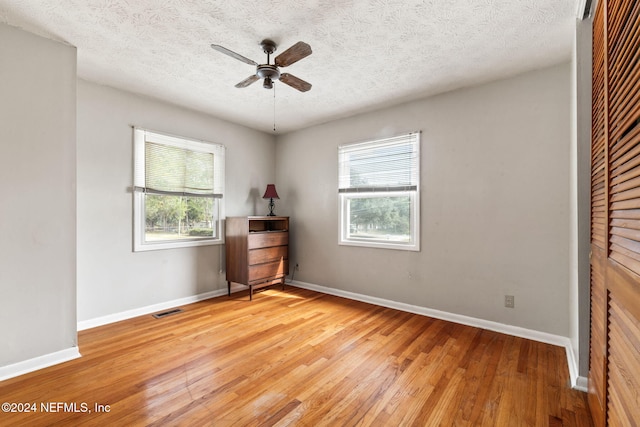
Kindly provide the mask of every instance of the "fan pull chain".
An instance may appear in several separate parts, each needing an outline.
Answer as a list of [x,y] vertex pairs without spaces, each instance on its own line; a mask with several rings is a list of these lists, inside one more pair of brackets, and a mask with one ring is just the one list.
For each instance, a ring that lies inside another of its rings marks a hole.
[[275,93],[276,87],[278,85],[274,84],[273,87],[273,130],[275,133],[276,129],[276,123],[275,125],[276,119],[276,97]]

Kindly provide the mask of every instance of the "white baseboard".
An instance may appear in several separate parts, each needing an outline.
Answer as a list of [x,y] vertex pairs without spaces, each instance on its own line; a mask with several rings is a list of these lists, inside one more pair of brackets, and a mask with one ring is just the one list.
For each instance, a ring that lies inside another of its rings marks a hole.
[[579,376],[578,365],[578,361],[573,351],[573,347],[571,343],[571,340],[567,338],[567,344],[565,345],[568,367],[569,372],[571,381],[571,385],[574,389],[586,392],[587,391],[586,387],[581,386],[580,378],[585,378]]
[[360,294],[294,280],[288,284],[298,287],[337,296],[412,313],[426,316],[461,324],[480,328],[549,344],[564,347],[565,349],[572,388],[586,392],[586,378],[578,376],[577,362],[574,358],[571,340],[567,337],[547,333],[515,326],[433,309]]
[[587,378],[582,376],[578,376],[576,380],[576,384],[573,387],[574,389],[585,392],[585,393],[588,392],[588,380]]
[[134,309],[82,321],[78,321],[77,330],[80,331],[108,324],[124,320],[143,315],[145,315],[172,308],[193,303],[227,294],[227,289],[221,289],[201,294],[164,302]]
[[23,361],[13,364],[0,367],[0,381],[1,381],[28,373],[81,357],[78,347],[72,347],[67,349],[48,354]]

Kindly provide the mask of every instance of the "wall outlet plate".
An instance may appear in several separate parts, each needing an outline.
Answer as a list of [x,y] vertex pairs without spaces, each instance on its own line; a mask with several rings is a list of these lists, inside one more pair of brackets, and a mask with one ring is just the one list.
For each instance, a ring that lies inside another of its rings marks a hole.
[[506,308],[514,308],[515,306],[515,297],[512,295],[505,295],[505,301],[504,303]]

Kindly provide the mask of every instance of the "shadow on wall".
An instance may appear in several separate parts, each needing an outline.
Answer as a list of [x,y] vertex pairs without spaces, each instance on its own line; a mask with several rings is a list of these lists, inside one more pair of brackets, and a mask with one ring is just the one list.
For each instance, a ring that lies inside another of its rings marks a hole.
[[194,294],[198,295],[221,289],[226,289],[225,270],[225,264],[226,260],[225,255],[225,245],[211,245],[201,247],[196,251],[195,270],[195,289],[193,289]]
[[247,198],[247,202],[252,205],[253,216],[254,215],[258,215],[258,208],[257,203],[258,205],[258,200],[261,200],[259,189],[258,189],[254,187],[249,191]]

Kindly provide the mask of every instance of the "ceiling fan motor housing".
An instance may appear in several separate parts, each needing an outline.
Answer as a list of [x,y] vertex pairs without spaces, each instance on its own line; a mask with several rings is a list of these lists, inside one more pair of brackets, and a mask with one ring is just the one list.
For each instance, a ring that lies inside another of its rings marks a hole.
[[270,78],[273,80],[278,80],[280,76],[280,72],[277,66],[268,64],[262,64],[257,66],[256,75],[261,78]]
[[273,80],[279,80],[280,72],[277,66],[269,64],[269,59],[270,55],[274,53],[276,49],[276,44],[272,40],[266,39],[261,42],[262,49],[267,55],[267,64],[262,64],[257,66],[256,75],[260,78],[264,79],[263,83],[263,87],[267,89],[273,89]]

